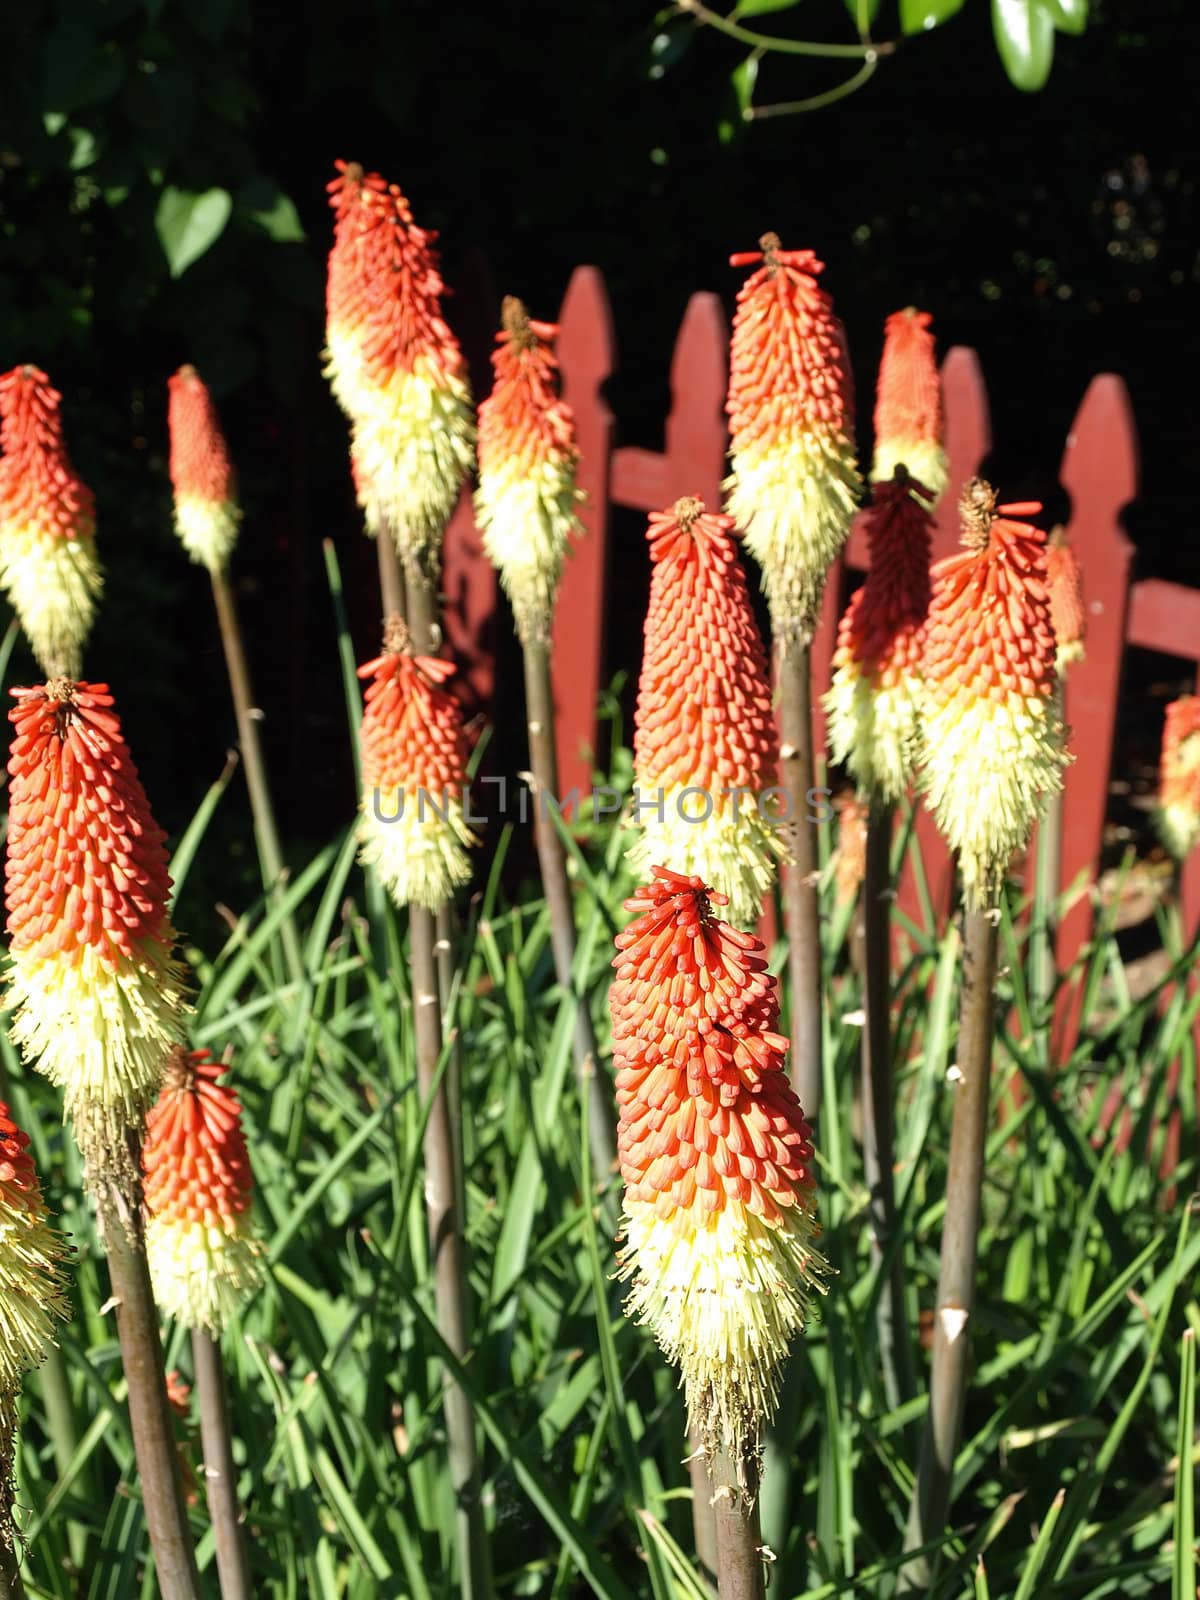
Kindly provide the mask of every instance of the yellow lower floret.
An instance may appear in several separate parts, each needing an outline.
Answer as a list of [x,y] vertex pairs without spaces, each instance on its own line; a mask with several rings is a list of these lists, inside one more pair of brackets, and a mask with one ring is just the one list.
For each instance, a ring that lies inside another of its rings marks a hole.
[[1171,855],[1182,862],[1187,857],[1200,839],[1200,814],[1195,807],[1173,804],[1159,807],[1156,817],[1160,837]]
[[814,1244],[821,1231],[809,1209],[797,1204],[784,1209],[780,1224],[771,1227],[742,1203],[728,1203],[714,1215],[703,1215],[698,1207],[663,1219],[651,1203],[626,1202],[620,1276],[634,1280],[626,1305],[627,1314],[650,1327],[668,1360],[680,1366],[690,1426],[709,1450],[722,1445],[735,1460],[757,1453],[760,1434],[776,1410],[780,1373],[792,1339],[805,1325],[811,1291],[824,1292],[827,1265]]
[[83,947],[72,960],[57,956],[35,958],[13,949],[5,1003],[12,1010],[11,1037],[25,1058],[64,1092],[64,1106],[85,1159],[126,1159],[126,1129],[138,1126],[158,1094],[168,1050],[184,1041],[185,1002],[182,970],[152,945],[138,958],[122,958],[114,972],[104,966],[90,947]]
[[465,823],[461,800],[439,795],[400,795],[395,791],[375,791],[365,794],[359,820],[360,863],[375,870],[397,906],[413,904],[433,911],[450,900],[457,888],[469,882],[472,868],[467,849],[477,842]]
[[103,572],[96,555],[93,537],[66,538],[30,527],[6,526],[0,539],[0,581],[45,674],[79,679],[83,649],[91,629],[99,595],[103,586]]
[[664,865],[684,875],[696,874],[730,901],[722,916],[738,928],[753,928],[761,914],[764,900],[774,886],[777,863],[788,856],[784,818],[773,819],[761,810],[756,796],[747,792],[735,796],[722,796],[698,789],[666,788],[638,778],[630,820],[640,833],[628,852],[628,859],[641,880],[649,877],[653,866]]
[[371,533],[390,532],[402,554],[420,555],[439,542],[474,459],[474,428],[469,388],[461,379],[449,378],[436,384],[418,373],[398,375],[386,389],[366,391],[354,412],[353,445],[359,498]]
[[16,1209],[0,1199],[0,1392],[15,1386],[22,1374],[40,1364],[53,1342],[56,1323],[67,1320],[71,1314],[64,1296],[59,1264],[64,1256],[64,1244],[45,1218],[22,1205]]
[[175,525],[180,540],[192,561],[207,568],[213,575],[221,572],[227,565],[237,539],[241,514],[239,507],[233,501],[215,501],[205,498],[181,495],[175,498]]
[[828,568],[845,543],[861,484],[851,446],[811,434],[795,434],[790,441],[776,440],[766,448],[757,446],[739,451],[734,458],[734,472],[726,482],[727,510],[744,533],[744,543],[761,568],[776,638],[785,645],[809,640],[816,624]]
[[934,495],[935,504],[945,491],[948,481],[948,460],[943,446],[935,441],[923,440],[907,441],[891,439],[877,443],[871,475],[872,483],[886,482],[894,476],[897,465],[903,465],[911,476]]
[[569,462],[548,462],[528,470],[519,459],[502,471],[492,471],[482,478],[474,500],[486,555],[499,574],[512,604],[521,639],[546,641],[568,538],[581,529],[575,510],[578,498],[573,467]]
[[923,721],[922,785],[943,835],[958,854],[967,909],[990,909],[997,902],[1012,853],[1026,846],[1045,795],[1061,790],[1066,759],[1058,698],[1029,698],[1010,693],[1004,702],[973,695],[963,709],[960,695],[932,705],[927,698]]
[[853,666],[838,666],[824,700],[831,757],[846,765],[862,792],[892,805],[901,801],[913,777],[919,740],[919,698],[922,681],[914,674],[902,674],[895,683],[884,688]]
[[251,1232],[248,1213],[234,1219],[212,1223],[169,1221],[150,1216],[146,1226],[146,1249],[155,1302],[163,1316],[174,1318],[191,1328],[204,1328],[216,1338],[260,1283],[263,1275],[261,1246]]

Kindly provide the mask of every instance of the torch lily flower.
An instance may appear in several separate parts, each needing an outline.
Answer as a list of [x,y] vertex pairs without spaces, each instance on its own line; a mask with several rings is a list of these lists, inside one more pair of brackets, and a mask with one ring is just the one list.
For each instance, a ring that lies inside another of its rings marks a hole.
[[61,396],[41,369],[27,365],[14,368],[0,379],[0,581],[46,675],[77,676],[104,580],[96,553],[93,493],[76,473],[67,453],[61,418]]
[[775,861],[785,853],[782,829],[763,812],[763,795],[775,787],[778,749],[765,648],[754,616],[729,517],[705,512],[702,500],[685,497],[669,511],[650,515],[648,533],[653,570],[635,720],[635,823],[642,831],[629,853],[636,871],[645,874],[655,862],[666,861],[682,872],[697,874],[729,898],[731,922],[753,925],[774,880]]
[[1039,504],[996,505],[994,491],[976,478],[965,487],[961,505],[964,552],[937,563],[927,629],[923,707],[923,785],[942,831],[958,855],[968,910],[989,910],[996,904],[1011,854],[1027,844],[1043,795],[1060,790],[1067,757],[1055,665],[1056,648],[1048,598],[1046,536],[1039,528],[1011,517],[1040,510]]
[[441,314],[443,287],[433,232],[417,227],[401,190],[354,163],[337,162],[338,176],[328,187],[335,216],[335,238],[329,261],[327,288],[327,373],[338,401],[353,425],[352,456],[357,494],[371,532],[389,531],[400,552],[420,557],[438,545],[473,459],[474,435],[469,379],[461,348]]
[[447,661],[413,654],[407,630],[399,618],[389,619],[382,655],[358,668],[358,677],[368,679],[360,737],[363,791],[359,828],[362,864],[375,868],[397,906],[413,904],[432,910],[447,902],[472,873],[467,848],[476,842],[464,819],[463,793],[466,782],[467,743],[460,701],[444,686],[455,670]]
[[54,1340],[55,1325],[71,1319],[62,1264],[68,1252],[62,1237],[51,1227],[33,1161],[28,1150],[28,1138],[13,1121],[6,1105],[0,1102],[0,1395],[14,1395],[22,1375],[40,1364]]
[[498,571],[512,604],[521,641],[547,643],[567,541],[583,530],[576,509],[582,495],[575,482],[578,460],[572,411],[557,393],[558,366],[552,343],[558,332],[557,325],[531,320],[520,300],[508,296],[503,303],[503,324],[492,359],[495,377],[491,395],[479,407],[479,483],[474,500],[486,554]]
[[1086,624],[1079,563],[1062,527],[1056,527],[1050,534],[1047,547],[1048,585],[1051,619],[1057,643],[1057,663],[1060,674],[1070,665],[1083,659],[1085,655]]
[[238,502],[236,475],[209,391],[193,365],[184,365],[168,380],[169,468],[173,487],[176,531],[190,558],[216,575],[226,568],[236,542],[241,513]]
[[726,409],[730,419],[732,472],[726,483],[728,512],[745,532],[746,545],[761,567],[775,635],[783,646],[811,641],[828,568],[846,540],[861,483],[854,453],[852,383],[842,328],[816,278],[824,266],[811,251],[784,251],[775,233],[760,239],[761,251],[732,255],[731,266],[763,263],[740,288],[732,332],[730,378]]
[[810,1130],[782,1065],[789,1042],[778,1032],[778,993],[760,941],[717,919],[712,908],[724,901],[699,879],[655,866],[652,880],[624,904],[637,917],[618,937],[611,1001],[619,1122],[618,1147],[625,1192],[620,1276],[633,1281],[626,1313],[650,1326],[668,1359],[681,1367],[690,1425],[709,1453],[721,1446],[737,1461],[756,1456],[761,1432],[776,1408],[781,1368],[791,1340],[805,1325],[810,1291],[822,1289],[827,1267],[816,1248],[815,1179]]
[[156,1304],[164,1314],[217,1337],[262,1279],[261,1248],[251,1224],[252,1180],[237,1091],[220,1081],[227,1069],[207,1052],[179,1048],[171,1052],[160,1097],[147,1116],[143,1158],[147,1254]]
[[6,870],[10,966],[6,1002],[13,1012],[11,1034],[23,1055],[65,1093],[65,1107],[86,1160],[104,1163],[123,1173],[128,1162],[127,1129],[137,1128],[159,1089],[166,1053],[182,1039],[183,973],[171,955],[175,937],[167,916],[169,881],[163,834],[155,824],[106,686],[56,679],[36,688],[12,690],[18,704],[8,715],[15,729],[8,768],[11,781]]
[[1167,707],[1161,758],[1159,806],[1157,816],[1160,835],[1171,854],[1180,860],[1186,859],[1200,838],[1200,697],[1185,694]]
[[871,476],[874,483],[893,479],[897,465],[903,465],[911,477],[924,486],[933,505],[940,499],[948,480],[948,463],[944,447],[941,391],[930,314],[910,307],[889,316],[885,325],[885,341],[878,381],[874,419],[875,453]]
[[900,800],[913,776],[919,739],[918,718],[926,619],[930,597],[929,569],[933,530],[927,489],[911,480],[901,465],[892,479],[876,486],[866,525],[870,556],[866,580],[853,596],[839,626],[831,686],[824,700],[833,759],[846,764],[865,795],[893,804]]

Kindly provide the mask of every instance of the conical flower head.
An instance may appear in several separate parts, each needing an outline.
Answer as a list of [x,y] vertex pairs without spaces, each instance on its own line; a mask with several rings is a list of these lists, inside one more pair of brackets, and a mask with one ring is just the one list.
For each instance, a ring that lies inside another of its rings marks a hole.
[[103,582],[102,570],[95,551],[94,495],[75,471],[68,456],[61,418],[61,396],[41,369],[28,365],[15,368],[0,377],[0,580],[43,670],[49,675],[77,676]]
[[1072,664],[1083,659],[1085,655],[1086,620],[1082,596],[1082,587],[1079,563],[1061,527],[1056,527],[1050,534],[1047,550],[1047,577],[1051,618],[1057,644],[1057,664],[1061,675]]
[[479,408],[479,483],[474,500],[486,554],[498,571],[513,606],[518,632],[524,642],[548,643],[555,601],[568,539],[582,530],[576,508],[582,496],[576,484],[578,453],[575,443],[573,414],[558,393],[558,367],[553,348],[558,326],[531,320],[520,301],[510,296],[504,301],[502,327],[492,359],[495,376],[492,392]]
[[55,1325],[70,1319],[63,1265],[68,1251],[60,1235],[51,1227],[26,1137],[13,1121],[7,1106],[0,1102],[0,1395],[14,1395],[22,1374],[39,1365],[54,1342]]
[[867,521],[869,564],[865,581],[853,596],[840,624],[831,687],[824,699],[833,759],[845,763],[865,794],[892,804],[900,800],[912,779],[918,747],[921,668],[930,595],[930,560],[933,527],[926,490],[899,467],[894,478],[876,486]]
[[876,447],[871,478],[876,482],[891,480],[898,465],[904,465],[910,476],[928,489],[933,503],[940,499],[948,480],[948,464],[943,441],[943,418],[941,392],[930,314],[911,307],[888,316],[885,326],[885,342],[878,380],[874,421]]
[[784,854],[783,830],[763,809],[763,794],[776,786],[778,747],[765,649],[752,608],[729,517],[706,513],[701,500],[681,499],[672,510],[651,515],[648,532],[653,568],[635,720],[635,823],[641,832],[629,855],[639,875],[661,860],[686,874],[696,873],[729,899],[731,922],[754,924],[773,882],[776,860]]
[[852,382],[843,333],[829,298],[815,282],[824,265],[809,251],[782,251],[777,236],[768,233],[761,241],[761,252],[733,255],[731,265],[762,264],[740,288],[733,327],[727,411],[730,419],[732,472],[726,483],[728,510],[745,533],[746,545],[761,567],[776,637],[784,646],[812,639],[828,568],[846,539],[861,484],[854,451]]
[[941,830],[958,855],[967,909],[989,909],[996,905],[1011,854],[1026,845],[1044,795],[1060,789],[1066,757],[1047,584],[1046,538],[1041,529],[1009,517],[1041,508],[1035,505],[996,506],[992,489],[978,478],[967,485],[962,502],[964,552],[936,564],[924,662],[922,783]]
[[1185,859],[1200,839],[1200,697],[1186,694],[1167,706],[1161,757],[1159,804],[1157,818],[1160,835],[1169,851],[1179,860]]
[[441,314],[443,287],[433,233],[416,226],[401,190],[356,165],[338,162],[339,175],[329,186],[336,227],[327,280],[327,370],[334,392],[352,424],[352,455],[356,488],[371,533],[389,530],[401,552],[419,555],[437,547],[473,460],[474,426],[466,365],[459,344]]
[[261,1249],[252,1226],[252,1178],[237,1091],[220,1081],[227,1068],[204,1051],[178,1049],[170,1056],[160,1097],[147,1116],[143,1158],[147,1253],[156,1304],[164,1314],[218,1337],[262,1279]]
[[780,1373],[791,1339],[804,1326],[810,1290],[820,1289],[827,1267],[815,1247],[814,1167],[810,1131],[783,1067],[787,1041],[778,1031],[778,993],[760,941],[718,920],[711,907],[723,899],[705,888],[702,880],[655,867],[652,881],[625,903],[636,918],[617,939],[616,975],[610,993],[619,1114],[618,1148],[625,1191],[621,1275],[634,1281],[625,1311],[651,1327],[667,1358],[681,1367],[690,1425],[710,1450],[721,1445],[738,1461],[753,1455],[776,1406]]
[[10,965],[6,1003],[13,1011],[11,1034],[24,1056],[64,1092],[66,1110],[87,1161],[127,1163],[127,1129],[137,1129],[159,1089],[166,1053],[182,1039],[183,978],[172,956],[174,937],[167,915],[168,877],[164,836],[154,822],[106,686],[58,679],[38,688],[13,690],[18,705],[8,714],[15,729],[8,766],[10,778],[6,876]]
[[397,617],[389,622],[383,655],[357,669],[360,678],[369,679],[360,734],[363,790],[359,827],[362,864],[373,867],[398,906],[412,904],[435,910],[472,876],[467,848],[476,842],[464,819],[463,793],[466,782],[467,743],[460,701],[444,686],[455,670],[446,660],[412,654],[407,631]]
[[176,532],[191,559],[216,575],[227,566],[237,538],[241,513],[238,501],[236,475],[208,388],[192,365],[184,365],[168,380],[169,468],[173,487]]

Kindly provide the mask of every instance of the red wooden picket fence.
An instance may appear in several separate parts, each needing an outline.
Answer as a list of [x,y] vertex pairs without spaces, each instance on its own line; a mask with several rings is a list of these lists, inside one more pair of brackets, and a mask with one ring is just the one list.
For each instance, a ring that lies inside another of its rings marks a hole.
[[[561,308],[558,345],[565,397],[573,407],[582,459],[580,481],[587,495],[582,515],[586,530],[567,565],[555,624],[554,665],[561,789],[588,791],[603,675],[610,515],[615,506],[658,511],[687,493],[719,507],[728,444],[724,413],[729,329],[719,297],[709,292],[692,295],[679,329],[670,370],[672,402],[661,452],[614,444],[614,420],[602,391],[617,367],[617,344],[603,276],[585,265],[574,272]],[[1178,657],[1200,670],[1200,590],[1152,578],[1131,582],[1132,548],[1120,520],[1138,490],[1138,437],[1125,384],[1117,374],[1100,374],[1088,385],[1066,440],[1059,475],[1073,508],[1065,531],[1081,562],[1088,632],[1086,658],[1067,673],[1066,708],[1074,760],[1066,776],[1061,890],[1094,886],[1107,804],[1122,663],[1127,646],[1141,646]],[[483,704],[491,702],[495,665],[485,646],[496,601],[496,580],[481,551],[466,495],[448,529],[445,551],[447,641]],[[948,351],[942,369],[950,485],[938,508],[935,560],[958,549],[957,504],[961,487],[979,469],[991,447],[988,398],[979,360],[974,350],[957,346]],[[833,644],[850,572],[866,565],[866,541],[861,516],[828,582],[824,611],[813,649],[814,697],[828,687]],[[928,813],[920,807],[916,828],[933,903],[940,913],[949,909],[952,886],[951,863]],[[1093,896],[1081,891],[1059,925],[1059,966],[1069,967],[1091,931]],[[1200,849],[1184,869],[1181,897],[1188,932],[1200,925]],[[914,905],[913,885],[901,885],[901,904]],[[817,745],[823,749],[824,718],[817,707]]]

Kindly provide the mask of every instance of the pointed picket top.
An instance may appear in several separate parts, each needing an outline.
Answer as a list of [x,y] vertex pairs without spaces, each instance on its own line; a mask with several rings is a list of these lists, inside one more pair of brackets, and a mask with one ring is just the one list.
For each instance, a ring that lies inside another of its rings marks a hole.
[[558,318],[560,330],[557,345],[565,400],[573,407],[580,458],[578,482],[586,497],[579,510],[585,533],[571,544],[564,567],[553,631],[552,670],[556,715],[560,793],[566,794],[578,786],[585,795],[590,789],[603,656],[613,416],[602,388],[615,368],[616,346],[610,302],[600,269],[581,265],[572,274]]
[[960,536],[959,502],[964,485],[976,474],[992,447],[990,407],[985,379],[977,352],[970,347],[952,346],[947,353],[941,367],[945,439],[948,462],[948,485],[935,513],[936,527],[933,544],[933,560],[937,560],[957,552]]
[[670,372],[672,407],[665,428],[666,453],[673,482],[677,486],[660,502],[665,505],[684,494],[698,494],[711,510],[721,509],[728,437],[724,404],[728,375],[729,326],[718,295],[703,291],[690,297],[676,341]]

